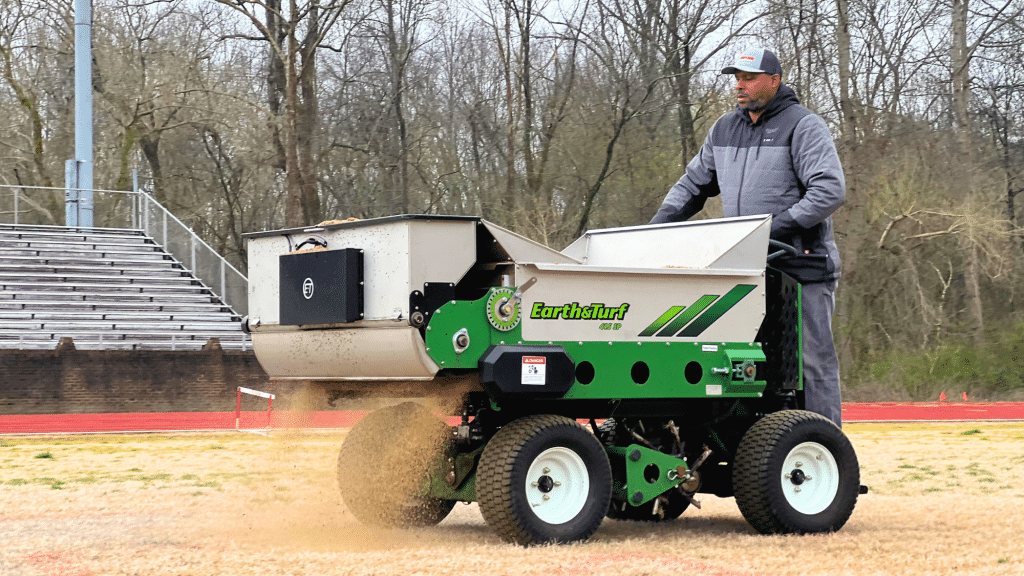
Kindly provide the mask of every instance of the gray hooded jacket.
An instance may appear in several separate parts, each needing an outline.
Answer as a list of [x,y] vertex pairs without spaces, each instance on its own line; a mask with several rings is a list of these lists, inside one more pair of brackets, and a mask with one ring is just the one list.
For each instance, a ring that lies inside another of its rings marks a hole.
[[839,278],[840,258],[834,238],[831,214],[843,204],[845,195],[845,178],[833,140],[823,120],[800,104],[793,90],[781,84],[778,92],[770,101],[756,123],[752,122],[747,112],[739,108],[719,119],[711,129],[698,154],[688,165],[685,173],[671,189],[651,224],[687,220],[702,209],[707,198],[721,194],[724,215],[728,217],[762,214],[773,215],[771,237],[796,247],[807,256],[776,263],[778,267],[790,273],[803,282],[826,282]]

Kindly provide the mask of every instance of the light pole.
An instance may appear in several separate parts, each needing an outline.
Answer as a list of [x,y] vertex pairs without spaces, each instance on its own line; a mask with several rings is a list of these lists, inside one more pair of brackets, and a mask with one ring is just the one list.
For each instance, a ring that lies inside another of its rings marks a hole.
[[91,48],[92,0],[75,0],[75,159],[66,161],[65,179],[66,183],[66,226],[93,227],[93,149],[92,94],[92,52]]

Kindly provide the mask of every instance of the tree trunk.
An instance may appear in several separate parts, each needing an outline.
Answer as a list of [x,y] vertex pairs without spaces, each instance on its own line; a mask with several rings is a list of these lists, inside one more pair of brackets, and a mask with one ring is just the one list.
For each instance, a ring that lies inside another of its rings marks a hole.
[[851,38],[849,30],[849,0],[837,0],[837,11],[838,15],[837,38],[838,57],[840,88],[840,108],[842,116],[842,142],[844,151],[848,155],[852,153],[856,138],[856,117],[850,91],[853,76],[851,66]]
[[390,130],[391,150],[396,163],[392,180],[391,212],[396,213],[408,213],[410,206],[410,186],[408,172],[409,157],[408,130],[404,114],[405,73],[409,47],[405,38],[405,31],[399,29],[400,23],[395,20],[395,1],[386,1],[387,31],[391,101],[391,109],[395,124]]
[[[673,89],[677,114],[681,152],[684,164],[696,155],[698,149],[691,105],[692,71],[692,57],[688,38],[680,38],[678,31],[680,26],[679,19],[680,4],[673,2],[669,16],[668,28],[670,36],[670,51],[666,62],[668,69],[670,81],[670,85]],[[647,79],[648,84],[654,79]]]
[[301,191],[303,214],[307,223],[314,224],[322,221],[321,205],[316,177],[314,146],[316,142],[317,122],[319,113],[316,82],[316,64],[317,44],[320,31],[319,24],[320,13],[316,3],[312,3],[307,19],[308,23],[306,34],[301,46],[301,69],[297,78],[302,99],[297,110],[297,126],[298,166]]
[[[970,206],[973,193],[972,185],[973,157],[970,142],[969,94],[970,83],[969,66],[971,57],[969,52],[967,36],[967,22],[969,13],[968,0],[951,0],[951,40],[950,52],[953,124],[954,122],[956,153],[960,160],[956,173],[960,175],[964,204]],[[965,303],[973,337],[976,343],[983,343],[985,328],[979,282],[980,267],[977,246],[973,237],[969,234],[966,239],[964,270],[965,278]]]
[[967,40],[968,0],[951,0],[951,28],[952,42],[950,48],[953,123],[956,136],[957,152],[964,162],[963,166],[969,166],[970,156],[970,121],[969,116],[970,78],[969,71],[970,57]]
[[[267,84],[267,93],[268,107],[273,116],[268,127],[271,133],[272,146],[275,154],[273,164],[274,168],[281,172],[286,170],[286,156],[284,143],[282,139],[282,128],[280,120],[283,116],[283,102],[287,82],[285,76],[285,63],[281,54],[271,49],[268,65]],[[277,46],[284,47],[286,40],[285,27],[278,15],[281,8],[281,0],[266,0],[267,4],[266,17],[266,25],[267,33]]]
[[159,202],[163,202],[164,192],[164,178],[162,166],[159,153],[159,133],[143,135],[140,139],[140,148],[145,159],[149,167],[151,179],[152,193],[155,199]]
[[973,239],[968,238],[969,245],[965,251],[965,303],[970,320],[973,339],[976,344],[982,344],[984,340],[984,324],[981,294],[979,279],[980,275],[979,257],[976,244]]
[[[298,45],[293,28],[287,36],[285,50],[285,99],[284,138],[286,173],[286,194],[285,213],[286,225],[290,227],[301,227],[313,223],[306,220],[303,205],[302,181],[299,168],[297,126],[298,104],[298,94],[296,60],[298,53]],[[297,13],[296,0],[291,0],[291,14]]]

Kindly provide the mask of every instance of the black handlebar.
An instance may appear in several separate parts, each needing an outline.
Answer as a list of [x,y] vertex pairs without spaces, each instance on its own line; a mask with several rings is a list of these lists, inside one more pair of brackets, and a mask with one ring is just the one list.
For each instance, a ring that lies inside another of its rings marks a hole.
[[767,256],[767,261],[769,262],[785,254],[789,254],[791,256],[795,256],[799,254],[799,252],[795,247],[777,240],[769,239],[769,248],[770,252]]

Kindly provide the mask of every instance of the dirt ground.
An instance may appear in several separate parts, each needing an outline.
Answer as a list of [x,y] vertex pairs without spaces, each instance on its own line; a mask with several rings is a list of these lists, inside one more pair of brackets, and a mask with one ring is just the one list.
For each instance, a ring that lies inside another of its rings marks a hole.
[[733,500],[703,496],[703,510],[690,509],[677,521],[655,525],[606,520],[590,542],[525,549],[501,542],[484,523],[475,505],[461,505],[438,527],[419,530],[375,530],[358,525],[338,498],[334,476],[335,457],[346,432],[275,432],[268,437],[252,434],[89,435],[54,437],[0,437],[0,574],[21,576],[160,575],[528,575],[765,575],[1024,575],[1024,424],[977,423],[943,424],[853,424],[846,427],[860,458],[863,481],[872,491],[861,498],[849,523],[837,534],[807,537],[764,537],[753,532],[740,515]]

